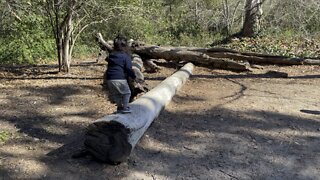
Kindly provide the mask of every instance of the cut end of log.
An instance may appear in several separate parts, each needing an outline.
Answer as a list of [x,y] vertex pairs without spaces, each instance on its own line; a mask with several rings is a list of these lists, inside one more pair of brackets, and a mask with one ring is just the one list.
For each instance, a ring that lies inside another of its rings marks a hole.
[[89,153],[99,160],[105,162],[113,164],[117,164],[121,162],[125,161],[130,154],[132,147],[128,140],[129,129],[123,125],[117,122],[113,121],[108,122],[104,121],[100,121],[92,124],[88,127],[84,144]]

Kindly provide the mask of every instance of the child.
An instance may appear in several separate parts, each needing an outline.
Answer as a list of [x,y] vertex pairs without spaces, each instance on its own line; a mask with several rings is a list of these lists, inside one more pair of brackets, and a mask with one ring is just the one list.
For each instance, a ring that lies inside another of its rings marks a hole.
[[129,106],[128,106],[131,93],[127,80],[129,76],[131,78],[134,80],[136,77],[132,69],[131,57],[128,53],[128,43],[125,37],[118,36],[114,40],[114,50],[109,54],[107,70],[106,74],[107,78],[107,83],[110,95],[117,106],[117,113],[130,113],[131,111]]

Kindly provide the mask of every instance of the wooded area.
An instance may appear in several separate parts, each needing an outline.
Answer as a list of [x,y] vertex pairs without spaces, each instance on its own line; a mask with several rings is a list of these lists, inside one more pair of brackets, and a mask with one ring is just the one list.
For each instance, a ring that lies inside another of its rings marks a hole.
[[[0,0],[0,179],[164,179],[319,179],[320,115],[320,0],[97,0]],[[134,72],[137,78],[128,80],[131,96],[129,106],[122,109],[120,104],[115,105],[106,87],[108,58],[97,57],[103,49],[107,54],[113,51],[113,39],[119,35],[127,37]],[[95,160],[118,165],[110,166]]]
[[[320,0],[106,0],[0,0],[0,178],[5,179],[176,179],[320,179],[320,157],[319,153],[320,133]],[[106,84],[118,83],[126,89],[125,93],[113,94]],[[107,74],[108,68],[113,70],[116,81],[108,81]],[[114,53],[112,58],[108,58],[109,53],[120,50],[127,53]],[[120,60],[122,64],[113,69],[112,65]],[[129,73],[131,78],[127,79],[129,90],[125,78]],[[134,74],[130,72],[130,61]]]
[[[317,0],[307,0],[303,1],[295,0],[278,1],[262,0],[204,0],[196,1],[192,0],[184,1],[179,0],[143,1],[138,0],[130,1],[110,1],[92,0],[88,1],[80,0],[45,0],[27,1],[23,2],[12,0],[2,0],[0,4],[1,19],[0,24],[0,64],[20,64],[45,62],[49,60],[56,59],[60,71],[69,72],[73,57],[77,58],[97,54],[98,48],[94,40],[96,33],[101,32],[107,39],[111,39],[120,33],[125,35],[129,38],[142,41],[152,45],[160,45],[165,48],[169,45],[175,47],[185,46],[209,48],[210,43],[222,48],[227,48],[219,43],[232,42],[232,38],[261,36],[266,38],[257,42],[245,41],[239,46],[235,45],[228,49],[240,52],[231,54],[229,50],[223,53],[214,53],[214,57],[208,54],[212,58],[225,58],[233,60],[243,60],[251,62],[268,63],[272,59],[284,64],[317,63],[312,58],[318,59],[319,53],[319,27],[320,17],[319,12],[320,6]],[[276,44],[267,42],[269,38],[280,39]],[[195,57],[199,56],[198,51],[187,52]],[[212,65],[217,68],[224,66],[222,62]],[[243,54],[248,52],[258,53],[263,55]],[[157,49],[158,53],[165,49]],[[286,57],[274,57],[280,55]]]

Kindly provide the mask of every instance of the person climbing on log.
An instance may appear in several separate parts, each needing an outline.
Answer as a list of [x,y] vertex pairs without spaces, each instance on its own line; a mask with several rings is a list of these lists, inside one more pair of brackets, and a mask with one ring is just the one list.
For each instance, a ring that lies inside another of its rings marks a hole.
[[126,37],[118,35],[114,40],[114,46],[113,51],[109,54],[107,70],[106,74],[107,84],[109,91],[109,96],[110,100],[116,103],[117,107],[117,113],[130,113],[131,111],[129,106],[128,106],[131,94],[130,88],[128,84],[128,78],[135,80],[136,76],[132,69],[132,62],[131,57],[128,52],[128,43]]
[[[129,55],[131,55],[132,63],[132,69],[136,76],[136,78],[134,81],[133,79],[129,77],[128,82],[131,93],[130,101],[128,102],[133,102],[133,101],[139,94],[147,92],[149,89],[147,84],[144,80],[144,76],[142,72],[143,71],[144,63],[139,55],[135,54],[131,54],[132,53],[132,48],[140,46],[143,43],[136,41],[132,39],[131,39],[127,41],[127,46],[128,50],[127,51]],[[96,38],[96,40],[98,43],[101,51],[105,52],[107,55],[106,62],[108,59],[109,54],[113,52],[114,50],[114,45],[113,41],[105,41],[103,38],[101,33],[97,33]],[[107,79],[107,71],[104,75],[103,81],[102,85],[103,85],[104,90],[108,90]],[[100,56],[96,59],[100,60]]]

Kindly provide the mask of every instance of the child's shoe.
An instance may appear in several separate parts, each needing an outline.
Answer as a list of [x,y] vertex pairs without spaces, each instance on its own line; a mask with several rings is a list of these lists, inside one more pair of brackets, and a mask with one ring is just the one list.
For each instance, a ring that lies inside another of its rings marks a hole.
[[122,109],[120,113],[124,113],[123,114],[127,113],[131,113],[132,112],[130,108],[131,107],[126,107]]

